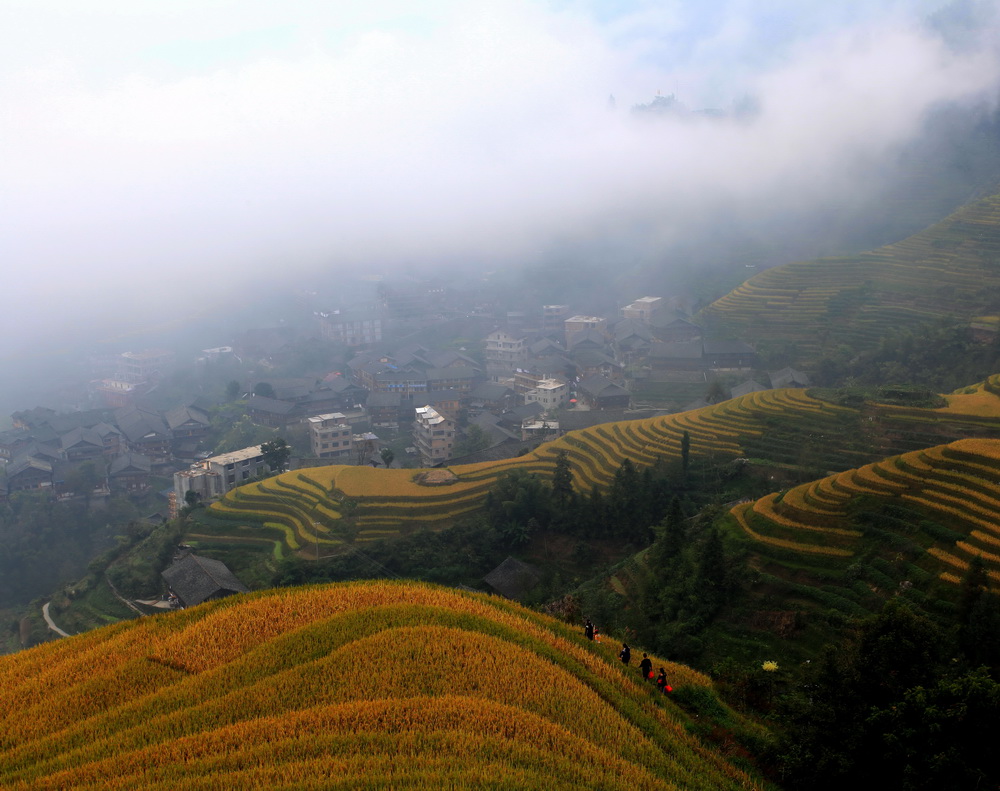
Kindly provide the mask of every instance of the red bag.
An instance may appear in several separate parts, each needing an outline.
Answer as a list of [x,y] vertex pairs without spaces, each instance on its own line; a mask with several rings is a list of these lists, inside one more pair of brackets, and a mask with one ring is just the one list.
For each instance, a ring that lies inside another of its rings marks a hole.
[[668,685],[666,685],[665,690],[667,693],[672,692],[673,690],[672,686]]
[[648,678],[651,679],[654,677],[654,674],[652,670],[648,672]]

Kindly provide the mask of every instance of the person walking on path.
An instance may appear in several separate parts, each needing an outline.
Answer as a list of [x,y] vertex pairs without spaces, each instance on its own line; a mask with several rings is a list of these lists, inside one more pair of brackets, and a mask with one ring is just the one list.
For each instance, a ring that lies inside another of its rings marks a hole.
[[640,671],[643,678],[648,681],[652,678],[652,663],[647,654],[643,652],[643,657],[639,665]]
[[588,640],[594,640],[595,628],[593,624],[589,618],[585,622],[585,635]]
[[668,692],[672,692],[672,687],[668,685],[664,668],[660,666],[659,673],[656,680],[656,684],[659,691],[664,694]]
[[625,665],[629,665],[631,653],[630,648],[627,643],[623,643],[622,648],[619,655],[621,662]]

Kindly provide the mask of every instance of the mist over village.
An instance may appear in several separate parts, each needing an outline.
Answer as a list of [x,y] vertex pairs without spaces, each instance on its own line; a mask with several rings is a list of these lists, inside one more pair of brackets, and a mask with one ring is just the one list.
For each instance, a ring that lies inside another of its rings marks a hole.
[[847,1],[837,4],[548,0],[325,3],[12,0],[0,8],[0,246],[6,271],[0,364],[0,786],[16,788],[330,787],[373,788],[988,788],[1000,783],[989,745],[1000,719],[1000,8],[994,0]]

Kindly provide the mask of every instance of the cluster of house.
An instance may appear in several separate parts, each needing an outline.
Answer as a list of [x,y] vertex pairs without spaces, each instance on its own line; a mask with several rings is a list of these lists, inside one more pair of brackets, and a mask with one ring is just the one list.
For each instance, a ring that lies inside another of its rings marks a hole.
[[[462,438],[460,414],[486,434],[495,457],[516,454],[526,441],[549,438],[574,429],[622,418],[631,407],[630,380],[659,374],[704,377],[709,370],[745,371],[756,366],[754,349],[738,341],[705,341],[698,326],[676,316],[662,297],[645,296],[624,307],[617,318],[574,314],[568,305],[545,305],[533,320],[517,313],[482,338],[481,354],[402,343],[394,348],[381,341],[381,325],[369,316],[358,317],[334,312],[322,315],[325,338],[361,347],[345,370],[314,379],[272,380],[269,395],[249,395],[244,411],[254,423],[280,430],[305,425],[312,458],[359,465],[377,459],[378,430],[413,426],[412,450],[422,466],[433,466],[455,457]],[[174,495],[180,505],[190,490],[208,500],[265,471],[258,446],[206,459],[202,441],[211,429],[207,404],[194,403],[161,414],[136,405],[135,396],[158,381],[173,359],[166,351],[119,354],[107,362],[113,374],[96,381],[107,407],[63,415],[41,408],[14,414],[14,428],[0,434],[0,461],[6,462],[6,493],[51,486],[58,495],[81,495],[72,488],[89,479],[71,472],[88,461],[99,469],[99,490],[143,490],[154,472],[174,474]],[[242,354],[261,360],[290,342],[287,328],[247,332],[238,344]],[[772,375],[772,386],[808,383],[804,375],[790,370]],[[232,347],[205,350],[205,361],[236,354]],[[765,385],[750,381],[743,388],[762,389]]]
[[[11,429],[0,433],[0,459],[4,464],[4,486],[0,488],[0,495],[49,487],[58,496],[105,494],[115,491],[141,492],[149,488],[151,476],[157,468],[182,458],[191,458],[199,438],[208,432],[210,421],[204,411],[194,406],[182,407],[163,414],[131,405],[115,409],[95,409],[61,414],[44,407],[13,413]],[[76,491],[85,485],[89,491]]]

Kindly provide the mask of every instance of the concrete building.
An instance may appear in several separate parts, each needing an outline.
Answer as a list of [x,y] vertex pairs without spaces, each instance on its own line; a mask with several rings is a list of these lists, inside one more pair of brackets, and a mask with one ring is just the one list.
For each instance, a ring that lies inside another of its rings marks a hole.
[[657,318],[666,306],[665,301],[662,297],[645,296],[635,301],[622,309],[622,317],[626,319],[636,319],[645,323],[650,323],[653,319]]
[[512,370],[527,360],[527,337],[521,333],[504,330],[497,330],[486,336],[485,358],[488,370],[497,369]]
[[592,316],[577,315],[567,318],[564,322],[564,328],[566,344],[568,349],[572,345],[573,339],[577,334],[585,332],[589,330],[595,330],[603,336],[607,336],[607,321],[604,317]]
[[547,413],[553,411],[568,402],[569,390],[568,384],[555,379],[545,379],[537,383],[534,389],[527,391],[524,396],[525,403],[539,403]]
[[353,449],[353,441],[351,427],[343,413],[336,412],[314,416],[307,419],[308,424],[311,450],[313,457],[331,459],[350,459]]
[[174,474],[174,497],[178,508],[184,506],[187,491],[195,491],[204,502],[221,496],[251,479],[265,474],[268,470],[261,451],[261,446],[258,445],[215,456],[196,463],[186,470],[180,471]]
[[321,336],[326,340],[350,347],[365,346],[379,342],[382,338],[382,317],[375,313],[342,313],[338,311],[318,313]]
[[570,315],[570,305],[543,305],[542,310],[542,314],[541,327],[543,331],[561,331],[564,327],[564,322]]
[[455,433],[455,424],[429,406],[422,406],[415,409],[415,420],[413,426],[414,445],[420,455],[422,465],[428,467],[437,465],[447,460],[452,455]]

